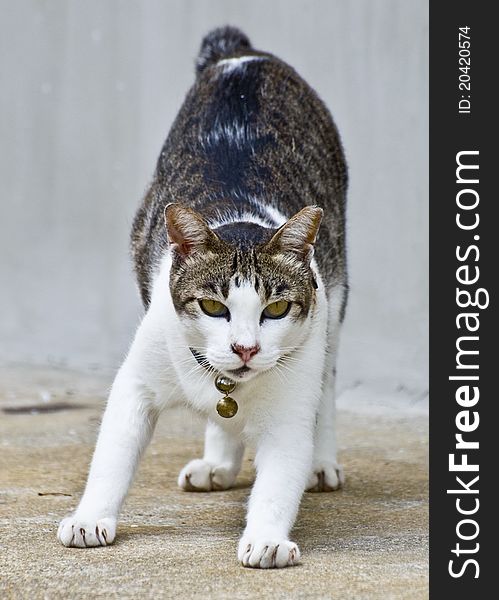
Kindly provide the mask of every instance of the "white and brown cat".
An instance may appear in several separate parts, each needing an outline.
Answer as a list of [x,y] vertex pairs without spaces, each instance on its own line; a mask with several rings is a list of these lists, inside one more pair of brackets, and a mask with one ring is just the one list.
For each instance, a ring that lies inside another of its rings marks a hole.
[[[347,171],[339,135],[326,106],[291,67],[270,54],[253,50],[246,36],[234,27],[215,30],[204,39],[197,63],[197,77],[163,146],[153,182],[133,223],[132,250],[145,313],[130,350],[115,379],[103,419],[84,494],[75,513],[61,521],[57,537],[66,546],[87,547],[111,544],[115,538],[117,519],[141,455],[151,437],[159,412],[180,399],[207,417],[204,457],[190,461],[180,472],[179,485],[186,490],[230,489],[237,477],[246,443],[256,446],[256,479],[250,497],[246,523],[237,555],[243,566],[266,568],[293,565],[301,559],[298,547],[289,537],[304,490],[329,491],[340,487],[344,478],[336,456],[334,394],[335,364],[339,331],[346,303],[345,206]],[[222,396],[213,383],[220,374],[233,381],[237,413],[229,419],[219,415],[217,405]]]

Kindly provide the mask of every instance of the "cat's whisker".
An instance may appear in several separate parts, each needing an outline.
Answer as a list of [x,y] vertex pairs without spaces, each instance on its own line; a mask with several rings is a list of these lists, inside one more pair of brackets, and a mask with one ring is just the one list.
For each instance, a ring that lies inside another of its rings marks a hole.
[[277,364],[269,370],[274,373],[278,376],[278,377],[281,383],[281,384],[285,383],[285,379],[278,365]]
[[282,358],[284,359],[280,361],[280,364],[285,365],[291,366],[293,367],[297,364],[302,364],[302,360],[298,359],[294,359]]
[[295,371],[289,367],[285,365],[281,364],[280,367],[281,370],[288,372],[292,374],[295,374]]
[[301,364],[303,361],[299,358],[297,358],[293,356],[281,356],[278,361],[278,362],[282,364],[287,363],[296,363]]

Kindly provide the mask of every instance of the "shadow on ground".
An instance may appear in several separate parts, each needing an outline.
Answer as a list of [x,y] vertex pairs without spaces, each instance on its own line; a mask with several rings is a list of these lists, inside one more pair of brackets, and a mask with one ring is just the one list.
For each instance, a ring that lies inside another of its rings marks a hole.
[[132,598],[342,598],[353,599],[426,598],[428,594],[427,539],[427,416],[401,411],[377,415],[353,409],[340,411],[340,458],[348,475],[344,490],[331,494],[305,494],[293,536],[302,549],[302,565],[284,570],[262,571],[241,568],[236,561],[237,540],[244,523],[245,505],[253,478],[252,455],[248,453],[236,488],[227,492],[185,493],[176,488],[177,473],[188,460],[202,454],[202,423],[182,408],[164,413],[124,508],[116,542],[112,547],[83,550],[63,548],[56,540],[57,521],[75,507],[81,495],[110,378],[48,369],[9,368],[2,371],[0,390],[2,461],[0,480],[0,597],[5,598],[51,598],[109,597]]

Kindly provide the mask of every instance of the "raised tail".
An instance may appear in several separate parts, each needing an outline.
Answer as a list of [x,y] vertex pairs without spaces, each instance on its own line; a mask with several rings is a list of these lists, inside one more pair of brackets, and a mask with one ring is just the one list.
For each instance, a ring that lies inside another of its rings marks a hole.
[[196,63],[196,70],[199,75],[206,67],[217,62],[225,57],[229,57],[241,50],[251,50],[252,46],[247,36],[237,28],[229,26],[225,26],[213,30],[204,37]]

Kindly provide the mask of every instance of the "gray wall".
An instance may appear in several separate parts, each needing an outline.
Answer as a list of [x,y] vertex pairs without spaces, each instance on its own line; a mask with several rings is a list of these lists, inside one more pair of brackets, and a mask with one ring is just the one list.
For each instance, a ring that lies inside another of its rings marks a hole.
[[193,63],[201,38],[211,27],[229,23],[243,27],[257,47],[274,52],[289,62],[313,85],[332,110],[344,140],[351,176],[348,229],[351,276],[351,298],[342,342],[341,369],[343,385],[375,379],[421,391],[427,384],[427,124],[428,24],[425,0],[251,0],[76,1],[2,0],[0,31],[0,163],[1,209],[0,232],[0,361],[68,364],[77,367],[115,367],[125,352],[141,314],[128,256],[128,234],[133,214],[153,172],[157,155],[170,125],[193,78]]

